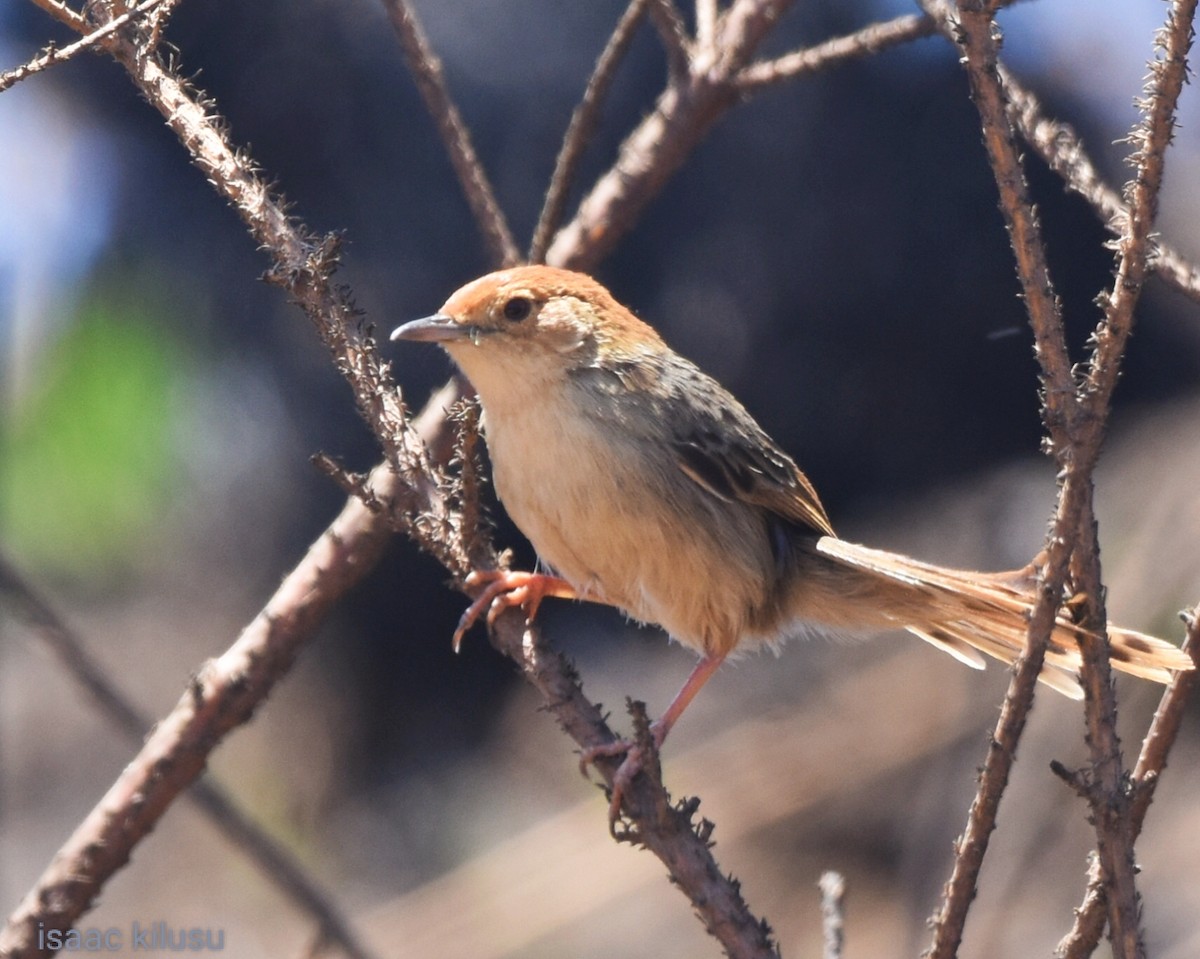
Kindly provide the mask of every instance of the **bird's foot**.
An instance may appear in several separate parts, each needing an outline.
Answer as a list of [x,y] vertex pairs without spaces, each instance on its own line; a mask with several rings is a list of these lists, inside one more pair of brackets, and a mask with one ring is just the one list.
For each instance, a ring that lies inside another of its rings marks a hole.
[[453,637],[453,648],[457,653],[465,634],[487,609],[486,621],[490,630],[497,617],[510,607],[520,606],[525,609],[527,623],[533,623],[542,599],[548,596],[574,600],[579,597],[571,585],[559,577],[536,573],[495,570],[471,572],[464,581],[468,588],[483,586],[482,590],[461,617]]
[[[612,777],[609,796],[609,828],[614,830],[619,819],[625,794],[635,777],[643,771],[648,760],[656,761],[658,751],[666,737],[668,729],[658,720],[649,727],[649,741],[645,743],[624,739],[618,739],[606,744],[590,747],[581,752],[579,767],[582,775],[588,779],[588,767],[596,764],[597,760],[625,756]],[[653,750],[652,755],[647,747]]]

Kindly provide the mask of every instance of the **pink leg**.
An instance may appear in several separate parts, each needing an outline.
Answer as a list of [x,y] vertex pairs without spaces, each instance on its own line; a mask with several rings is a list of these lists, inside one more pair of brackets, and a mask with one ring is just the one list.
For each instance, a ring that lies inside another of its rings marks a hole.
[[486,609],[489,628],[505,609],[515,606],[525,607],[527,624],[534,620],[542,599],[547,596],[568,599],[579,599],[578,595],[569,583],[558,577],[535,573],[496,571],[473,571],[466,579],[467,586],[487,585],[463,614],[453,636],[453,649],[458,652],[464,635]]
[[[625,758],[613,777],[609,812],[610,824],[614,824],[618,819],[625,789],[642,769],[643,757],[641,748],[635,743],[628,740],[619,740],[602,746],[592,747],[583,752],[579,765],[586,776],[586,767],[600,757],[609,757],[624,754]],[[656,750],[660,749],[668,734],[687,707],[724,661],[726,654],[706,656],[698,662],[679,691],[659,719],[651,725],[651,732]]]
[[721,665],[725,658],[725,653],[717,656],[706,656],[697,663],[681,688],[660,718],[653,725],[656,746],[661,746],[670,730],[701,689]]

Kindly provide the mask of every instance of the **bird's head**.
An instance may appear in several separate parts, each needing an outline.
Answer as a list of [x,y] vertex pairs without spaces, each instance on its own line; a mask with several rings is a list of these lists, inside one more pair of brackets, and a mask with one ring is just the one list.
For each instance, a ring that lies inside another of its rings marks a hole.
[[615,300],[606,288],[585,274],[544,266],[525,266],[490,273],[465,285],[454,293],[436,314],[401,325],[392,334],[390,339],[437,343],[445,348],[483,397],[497,386],[511,390],[523,380],[543,382],[584,366],[603,365],[607,359],[630,359],[646,352],[666,349],[658,335]]

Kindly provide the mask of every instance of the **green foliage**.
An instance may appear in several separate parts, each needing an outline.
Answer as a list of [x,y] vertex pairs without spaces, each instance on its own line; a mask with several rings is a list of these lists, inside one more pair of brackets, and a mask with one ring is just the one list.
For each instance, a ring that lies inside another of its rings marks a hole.
[[160,520],[178,464],[176,450],[180,389],[185,369],[183,349],[144,311],[101,300],[87,305],[71,328],[45,353],[31,379],[34,385],[5,415],[0,430],[0,531],[9,549],[23,561],[100,580],[119,571]]

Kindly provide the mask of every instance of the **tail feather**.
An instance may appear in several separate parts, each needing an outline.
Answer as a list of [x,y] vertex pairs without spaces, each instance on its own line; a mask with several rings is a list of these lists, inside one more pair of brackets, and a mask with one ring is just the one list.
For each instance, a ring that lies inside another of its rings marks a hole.
[[[1034,603],[1034,577],[1029,570],[998,574],[957,571],[924,563],[904,556],[860,546],[827,536],[817,541],[816,550],[827,557],[897,585],[906,586],[904,601],[896,604],[896,612],[888,617],[896,627],[905,629],[973,668],[983,668],[985,661],[980,653],[1011,664],[1025,648],[1029,615]],[[1159,683],[1170,683],[1175,671],[1190,670],[1194,665],[1190,657],[1172,643],[1135,631],[1109,626],[1110,658],[1114,668]],[[1045,666],[1039,680],[1076,700],[1083,696],[1077,680],[1081,662],[1080,644],[1097,640],[1095,635],[1074,623],[1060,610],[1046,653]]]
[[952,656],[960,662],[972,668],[981,670],[986,668],[986,661],[972,645],[939,628],[925,629],[914,626],[909,626],[908,631]]

